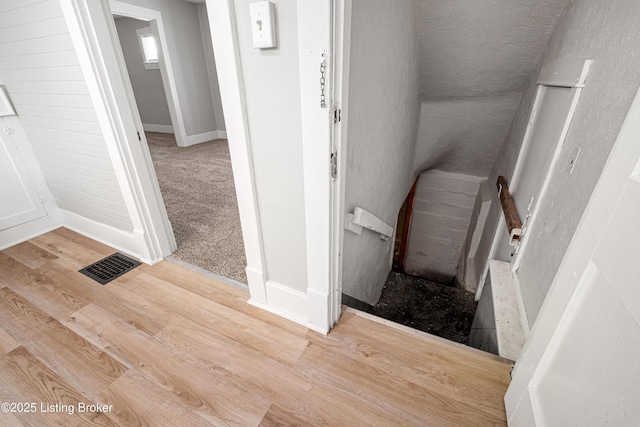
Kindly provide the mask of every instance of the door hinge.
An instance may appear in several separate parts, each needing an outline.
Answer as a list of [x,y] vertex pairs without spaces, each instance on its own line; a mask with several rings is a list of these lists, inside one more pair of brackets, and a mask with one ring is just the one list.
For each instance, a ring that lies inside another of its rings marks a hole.
[[138,140],[141,141],[142,141],[142,139],[139,130],[137,133]]
[[336,153],[335,151],[331,153],[330,158],[330,173],[332,178],[335,179],[337,176],[337,151]]
[[334,106],[333,113],[333,120],[334,124],[335,124],[341,121],[341,109],[336,106]]

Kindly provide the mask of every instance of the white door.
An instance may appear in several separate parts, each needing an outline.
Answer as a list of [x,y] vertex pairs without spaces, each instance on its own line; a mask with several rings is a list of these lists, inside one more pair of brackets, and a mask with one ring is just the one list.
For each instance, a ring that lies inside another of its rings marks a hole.
[[513,425],[562,426],[574,425],[595,426],[640,426],[640,390],[640,278],[640,238],[635,228],[640,216],[640,168],[636,168],[636,175],[630,178],[583,275],[566,314],[559,325],[557,335],[552,341],[551,348],[540,363],[541,368],[535,372],[529,390],[533,407],[533,420],[518,422]]
[[0,192],[0,231],[40,218],[47,216],[47,213],[39,195],[30,177],[27,169],[21,157],[11,133],[11,128],[7,126],[2,118],[2,126],[4,130],[0,135],[0,180],[2,184]]
[[[524,234],[523,241],[531,231],[533,224],[531,220],[542,195],[545,181],[552,170],[553,161],[558,148],[562,144],[566,129],[571,120],[573,111],[572,106],[579,89],[566,87],[556,87],[540,85],[538,91],[529,123],[529,128],[520,152],[517,166],[509,186],[515,205],[523,225]],[[505,261],[515,261],[516,248],[509,244],[506,227],[502,224],[502,234],[496,258]]]

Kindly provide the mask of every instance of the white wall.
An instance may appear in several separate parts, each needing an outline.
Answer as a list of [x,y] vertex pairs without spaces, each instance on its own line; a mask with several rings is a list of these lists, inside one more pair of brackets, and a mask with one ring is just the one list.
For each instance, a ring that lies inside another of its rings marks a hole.
[[198,12],[200,20],[200,27],[202,35],[210,88],[214,107],[217,130],[226,130],[222,105],[218,78],[212,43],[211,32],[206,6],[207,4],[203,3],[198,5]]
[[[414,2],[394,2],[386,0],[354,0],[352,6],[349,94],[346,188],[346,212],[352,212],[355,207],[362,207],[393,227],[396,221],[399,210],[415,179],[413,168],[413,156],[416,138],[419,109],[416,32]],[[345,231],[344,244],[343,293],[370,304],[377,302],[391,265],[392,239],[387,242],[381,241],[377,234],[364,230],[361,236]]]
[[216,116],[212,99],[208,73],[197,5],[186,1],[166,0],[124,0],[124,2],[159,11],[162,15],[166,32],[169,53],[173,66],[179,100],[185,125],[186,135],[196,135],[217,130]]
[[21,5],[9,2],[0,7],[0,77],[5,83],[46,181],[57,204],[63,211],[63,216],[83,219],[127,232],[132,232],[133,228],[111,161],[64,18],[57,0],[48,0],[43,2]]
[[275,0],[277,15],[278,37],[278,47],[270,50],[259,50],[252,47],[249,11],[249,0],[235,1],[239,45],[246,96],[248,120],[262,233],[266,262],[267,279],[302,292],[307,291],[307,273],[304,190],[302,146],[301,113],[297,16],[296,2],[292,0]]
[[149,27],[149,22],[125,17],[118,17],[115,22],[127,69],[143,125],[151,125],[172,126],[171,119],[161,75],[159,69],[146,69],[136,29]]
[[[558,22],[538,68],[560,57],[575,57],[589,59],[594,61],[560,156],[546,196],[541,200],[538,233],[530,242],[520,264],[518,275],[523,292],[530,295],[525,302],[530,323],[534,322],[595,185],[640,83],[640,46],[635,42],[640,32],[635,18],[640,12],[640,4],[623,0],[611,1],[576,0],[571,2]],[[501,148],[488,181],[489,185],[495,182],[498,175],[503,175],[509,179],[513,171],[530,113],[535,89],[535,78],[523,97],[507,137]],[[500,211],[495,198],[478,251],[478,260],[486,261]],[[581,147],[582,151],[572,174],[567,173],[566,166],[575,147]]]
[[498,150],[506,135],[521,97],[521,92],[514,92],[505,95],[485,96],[457,99],[435,100],[423,100],[421,106],[420,121],[417,139],[414,166],[415,170],[420,172],[432,169],[481,177],[487,177],[495,160]]
[[457,273],[458,265],[465,243],[472,213],[476,200],[480,179],[474,176],[448,173],[436,170],[431,170],[420,175],[417,182],[407,246],[407,250],[404,268],[407,273],[446,284],[452,284]]

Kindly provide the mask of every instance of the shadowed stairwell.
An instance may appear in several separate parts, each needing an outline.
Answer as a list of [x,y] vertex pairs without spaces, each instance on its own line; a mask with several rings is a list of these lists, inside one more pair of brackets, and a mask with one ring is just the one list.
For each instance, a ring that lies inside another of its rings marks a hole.
[[178,147],[173,134],[145,132],[164,202],[175,236],[178,248],[173,257],[206,270],[232,279],[246,284],[245,266],[246,262],[243,244],[235,189],[227,140],[214,140],[188,147]]
[[476,308],[473,294],[458,288],[444,285],[425,279],[393,271],[389,275],[380,299],[373,312],[377,316],[459,343],[466,344],[468,339]]

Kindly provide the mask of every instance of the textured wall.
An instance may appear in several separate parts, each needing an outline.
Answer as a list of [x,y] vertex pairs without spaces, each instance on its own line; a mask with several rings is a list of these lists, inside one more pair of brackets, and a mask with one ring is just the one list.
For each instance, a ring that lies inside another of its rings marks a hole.
[[416,0],[419,36],[420,62],[420,81],[422,96],[429,99],[452,98],[463,98],[520,91],[526,87],[547,42],[556,21],[567,2],[563,0],[522,0],[511,2],[500,0],[460,0],[452,1],[430,0]]
[[471,98],[459,100],[422,101],[414,167],[417,172],[432,169],[482,177],[488,176],[500,146],[508,131],[513,115],[521,97],[521,93],[512,93],[508,95]]
[[444,171],[487,177],[505,137],[521,96],[535,70],[554,25],[566,4],[566,0],[524,0],[515,2],[463,0],[454,1],[416,0],[419,49],[420,90],[423,101],[418,138],[415,165],[418,172],[433,168]]
[[160,71],[159,69],[146,69],[136,30],[142,28],[149,27],[149,22],[123,17],[115,20],[116,26],[128,73],[134,93],[136,102],[140,115],[143,124],[167,125],[171,126],[172,124]]
[[261,226],[267,267],[268,279],[303,292],[307,290],[307,276],[305,210],[304,202],[300,87],[298,45],[296,0],[276,0],[278,31],[278,48],[266,50],[254,49],[252,45],[249,0],[236,0],[235,5],[238,29],[238,37],[247,102],[247,108]]
[[[546,196],[540,201],[540,217],[537,221],[535,232],[522,259],[518,273],[530,323],[534,321],[589,199],[640,83],[640,46],[637,42],[640,31],[636,21],[640,13],[640,3],[623,0],[574,0],[560,19],[538,68],[564,56],[593,59],[593,65],[558,161],[559,166],[552,174],[552,180]],[[493,183],[498,175],[511,176],[529,117],[536,84],[532,82],[523,98],[508,135],[499,153],[488,182]],[[491,240],[500,214],[498,203],[493,203],[478,254],[481,260],[487,260]],[[575,146],[583,148],[573,174],[568,174],[565,167]]]
[[[354,207],[360,207],[374,214],[388,224],[394,227],[399,210],[411,187],[414,178],[413,159],[419,110],[419,97],[417,67],[417,51],[414,20],[415,13],[412,2],[381,0],[354,0],[352,5],[351,48],[351,66],[349,79],[348,160],[346,179],[346,212],[353,212]],[[392,241],[384,242],[374,233],[364,230],[361,236],[345,231],[344,250],[343,293],[371,304],[376,303],[390,269]]]

